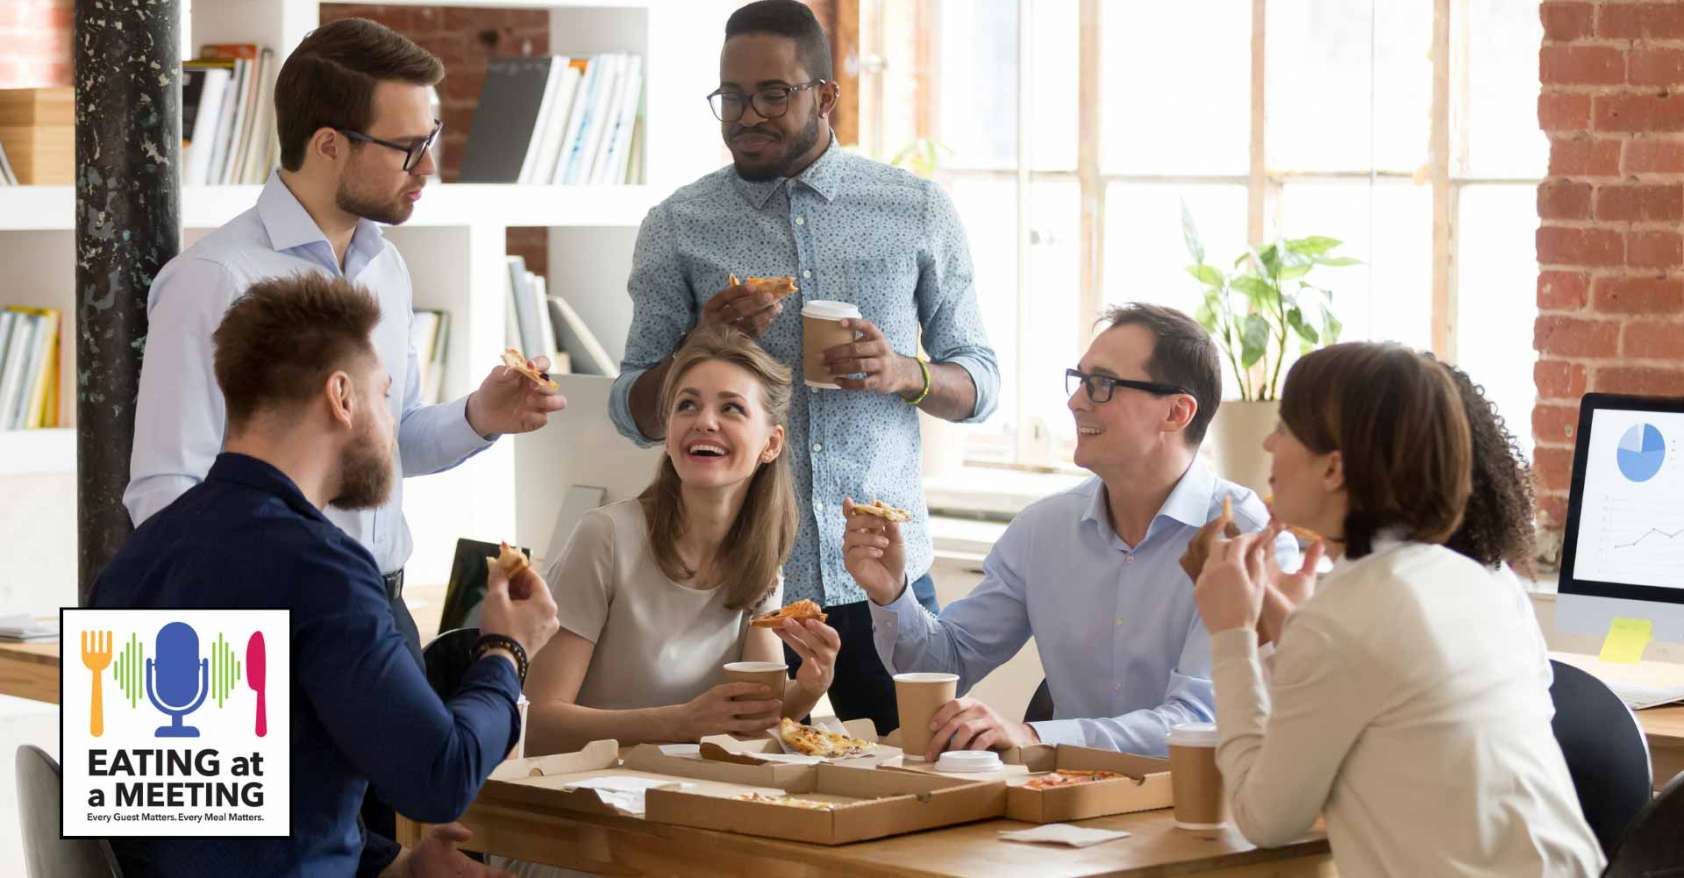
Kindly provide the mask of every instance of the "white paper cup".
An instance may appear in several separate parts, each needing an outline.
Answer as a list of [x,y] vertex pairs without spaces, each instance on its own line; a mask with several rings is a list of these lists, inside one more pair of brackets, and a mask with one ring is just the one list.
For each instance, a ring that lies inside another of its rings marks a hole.
[[942,673],[908,673],[894,675],[894,679],[904,761],[923,762],[932,734],[929,724],[938,710],[956,697],[957,675]]

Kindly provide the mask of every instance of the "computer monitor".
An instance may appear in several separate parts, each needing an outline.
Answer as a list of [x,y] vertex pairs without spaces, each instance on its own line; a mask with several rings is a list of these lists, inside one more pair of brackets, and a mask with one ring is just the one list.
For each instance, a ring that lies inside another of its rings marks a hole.
[[1556,609],[1556,629],[1565,633],[1604,635],[1615,617],[1651,619],[1653,639],[1684,643],[1684,398],[1655,398],[1589,393],[1581,401]]

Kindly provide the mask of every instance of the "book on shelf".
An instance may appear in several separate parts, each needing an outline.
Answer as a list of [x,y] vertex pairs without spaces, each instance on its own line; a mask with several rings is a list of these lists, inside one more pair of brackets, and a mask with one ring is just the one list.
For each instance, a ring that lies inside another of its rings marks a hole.
[[450,314],[442,310],[419,309],[414,311],[411,326],[411,343],[416,355],[420,371],[421,389],[421,401],[425,404],[438,404],[445,401],[444,375],[447,357]]
[[272,106],[275,70],[274,52],[252,44],[208,44],[202,48],[200,57],[183,63],[183,137],[182,182],[187,185],[244,184],[262,183],[279,158]]
[[572,370],[578,373],[618,377],[620,369],[577,312],[565,299],[559,296],[548,296],[546,300],[547,308],[562,350],[569,356]]
[[60,339],[61,316],[57,309],[14,306],[0,310],[0,431],[59,427]]
[[623,53],[605,53],[589,57],[562,56],[502,58],[490,62],[468,139],[460,177],[463,182],[496,183],[606,185],[641,181],[642,162],[633,153],[643,145],[637,134],[644,114],[642,56]]
[[14,186],[19,185],[15,174],[6,156],[4,144],[0,142],[0,185],[9,186]]

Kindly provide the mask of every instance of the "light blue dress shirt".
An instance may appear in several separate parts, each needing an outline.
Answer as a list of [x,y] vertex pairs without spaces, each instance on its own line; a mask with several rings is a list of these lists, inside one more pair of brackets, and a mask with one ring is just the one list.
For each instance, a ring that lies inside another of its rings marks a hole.
[[729,165],[677,191],[648,214],[640,230],[628,287],[635,308],[621,374],[613,386],[609,413],[620,432],[642,445],[654,444],[640,433],[629,407],[630,388],[643,373],[666,359],[684,334],[696,325],[703,303],[728,285],[728,276],[793,276],[799,289],[759,340],[764,349],[793,369],[795,382],[786,445],[803,518],[785,571],[786,600],[812,599],[827,607],[866,599],[842,564],[843,498],[877,499],[909,510],[913,519],[904,526],[909,570],[915,580],[929,569],[932,555],[920,474],[919,423],[916,409],[895,396],[860,391],[810,390],[803,383],[801,306],[813,298],[851,302],[882,331],[896,352],[911,356],[921,340],[932,361],[960,365],[976,386],[976,405],[967,423],[983,420],[995,409],[1000,373],[981,321],[966,238],[950,200],[933,182],[841,150],[834,144],[798,177],[746,182]]
[[[1098,477],[1029,506],[1014,519],[984,562],[984,579],[970,595],[947,606],[937,618],[916,603],[909,588],[887,607],[870,604],[879,656],[891,673],[945,672],[958,674],[960,695],[1017,653],[1034,635],[1055,708],[1055,719],[1032,724],[1043,742],[1080,745],[1162,757],[1167,754],[1166,734],[1173,724],[1214,721],[1210,642],[1193,600],[1193,584],[1178,563],[1196,529],[1220,514],[1223,498],[1232,496],[1236,523],[1246,532],[1260,530],[1269,518],[1263,502],[1250,490],[1219,478],[1197,459],[1170,493],[1139,546],[1126,545],[1111,527],[1105,487]],[[1290,536],[1284,533],[1276,546],[1283,568],[1296,570],[1298,551]]]
[[412,290],[408,267],[374,221],[359,221],[341,270],[329,242],[277,173],[270,176],[256,204],[167,263],[152,284],[148,300],[149,329],[141,373],[129,483],[122,498],[136,527],[204,479],[223,444],[226,406],[214,376],[212,336],[228,307],[256,281],[308,271],[344,277],[375,294],[382,313],[372,341],[395,385],[389,405],[398,428],[399,466],[390,499],[377,509],[351,511],[328,507],[327,517],[371,552],[383,573],[401,569],[413,547],[402,513],[402,476],[446,471],[492,443],[474,432],[466,418],[466,397],[440,405],[423,405],[418,357],[411,344]]

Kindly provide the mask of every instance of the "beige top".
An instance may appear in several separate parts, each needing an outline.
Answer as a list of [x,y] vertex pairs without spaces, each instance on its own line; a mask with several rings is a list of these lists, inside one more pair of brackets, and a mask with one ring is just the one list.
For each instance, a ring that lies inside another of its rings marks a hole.
[[1266,690],[1252,630],[1233,629],[1212,636],[1213,677],[1220,741],[1217,755],[1240,831],[1263,846],[1288,843],[1308,830],[1318,813],[1325,813],[1336,866],[1342,876],[1486,875],[1539,876],[1596,875],[1604,858],[1580,811],[1575,790],[1549,723],[1553,714],[1544,648],[1528,601],[1512,577],[1498,576],[1448,549],[1417,543],[1382,542],[1364,559],[1340,562],[1284,625]]
[[661,571],[649,545],[644,514],[638,500],[630,499],[592,510],[582,518],[547,578],[556,602],[561,627],[596,644],[576,704],[599,709],[636,709],[684,703],[725,681],[721,665],[741,659],[750,616],[781,606],[782,581],[758,607],[741,610],[726,609],[724,589],[698,590],[674,582]]

